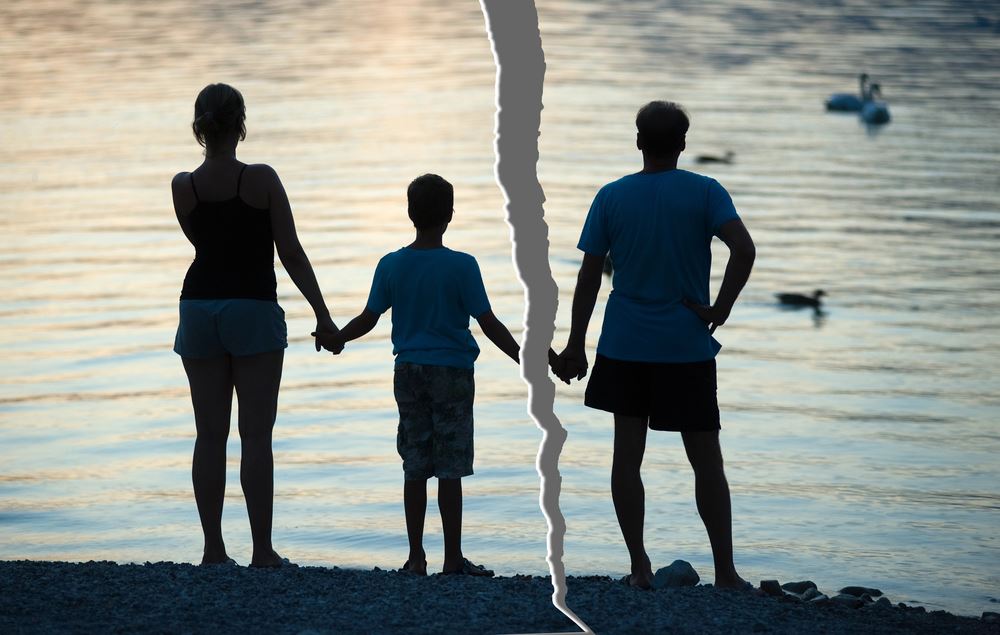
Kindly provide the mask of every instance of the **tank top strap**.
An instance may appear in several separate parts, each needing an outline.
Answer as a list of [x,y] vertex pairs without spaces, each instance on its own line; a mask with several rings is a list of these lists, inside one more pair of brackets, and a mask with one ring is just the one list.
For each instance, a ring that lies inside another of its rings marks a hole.
[[244,164],[240,171],[238,178],[237,185],[237,189],[236,193],[239,197],[241,190],[241,183],[243,174],[247,166],[248,165]]
[[194,194],[196,202],[200,202],[200,201],[195,185],[193,177],[193,172],[189,173],[190,181],[191,186],[193,194]]

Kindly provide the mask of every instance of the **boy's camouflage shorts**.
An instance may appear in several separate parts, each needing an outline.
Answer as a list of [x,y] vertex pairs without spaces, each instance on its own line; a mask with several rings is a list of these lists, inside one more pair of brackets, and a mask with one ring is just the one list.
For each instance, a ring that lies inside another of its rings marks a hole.
[[400,416],[397,437],[397,449],[403,461],[404,479],[418,480],[433,477],[453,479],[473,474],[473,416],[474,384],[473,369],[406,363],[397,363],[394,375],[394,393]]

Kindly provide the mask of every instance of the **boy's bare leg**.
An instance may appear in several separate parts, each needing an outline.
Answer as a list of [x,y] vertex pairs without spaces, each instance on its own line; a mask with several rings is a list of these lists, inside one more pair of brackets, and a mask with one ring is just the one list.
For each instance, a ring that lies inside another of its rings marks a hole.
[[424,526],[427,502],[427,479],[404,480],[404,507],[409,546],[408,564],[407,568],[410,572],[422,575],[426,575],[426,556],[422,544]]
[[640,474],[640,469],[644,454],[647,431],[647,420],[643,417],[632,417],[615,414],[614,452],[611,482],[613,501],[620,526],[631,560],[630,585],[649,589],[653,577],[651,564],[645,550],[643,537],[644,525],[644,489]]
[[464,559],[461,547],[462,509],[462,486],[460,478],[447,479],[442,477],[438,482],[438,503],[441,516],[444,539],[444,562],[442,568],[442,572],[450,572],[462,569]]
[[715,586],[723,588],[742,588],[746,583],[736,572],[733,560],[731,505],[728,483],[724,472],[718,431],[690,431],[681,433],[687,455],[695,474],[695,488],[697,508],[708,532],[713,552],[715,571]]

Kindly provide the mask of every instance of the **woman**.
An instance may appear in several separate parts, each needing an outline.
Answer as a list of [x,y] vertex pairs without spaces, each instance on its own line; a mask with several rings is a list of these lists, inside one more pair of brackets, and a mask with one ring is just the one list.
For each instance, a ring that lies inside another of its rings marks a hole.
[[191,476],[204,535],[203,565],[231,563],[220,532],[225,489],[226,449],[234,388],[238,399],[238,424],[242,450],[240,476],[248,510],[253,542],[252,567],[277,567],[288,563],[272,549],[273,467],[271,436],[276,412],[284,349],[287,345],[284,313],[277,303],[273,261],[275,246],[284,268],[315,311],[318,331],[336,332],[309,261],[298,240],[287,196],[275,171],[265,164],[246,165],[236,159],[236,146],[246,136],[244,99],[237,89],[222,83],[206,86],[197,97],[192,128],[197,142],[205,148],[205,160],[195,171],[178,173],[172,181],[173,204],[179,224],[197,252],[187,273],[180,299],[180,319],[174,349],[181,357],[189,381],[197,431]]

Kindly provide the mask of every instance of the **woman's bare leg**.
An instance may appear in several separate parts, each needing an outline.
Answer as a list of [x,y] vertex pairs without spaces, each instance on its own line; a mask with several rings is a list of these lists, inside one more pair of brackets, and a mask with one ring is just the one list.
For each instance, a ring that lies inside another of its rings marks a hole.
[[205,359],[183,358],[183,362],[189,381],[197,433],[192,464],[192,480],[198,510],[204,535],[204,548],[202,564],[224,563],[228,558],[222,536],[221,523],[225,492],[226,472],[226,446],[230,425],[233,382],[231,363],[228,355]]
[[271,443],[273,426],[275,421],[284,350],[233,358],[233,377],[238,400],[238,422],[242,451],[240,476],[249,516],[253,544],[252,566],[280,566],[282,558],[273,550],[271,538],[273,507],[273,459]]

